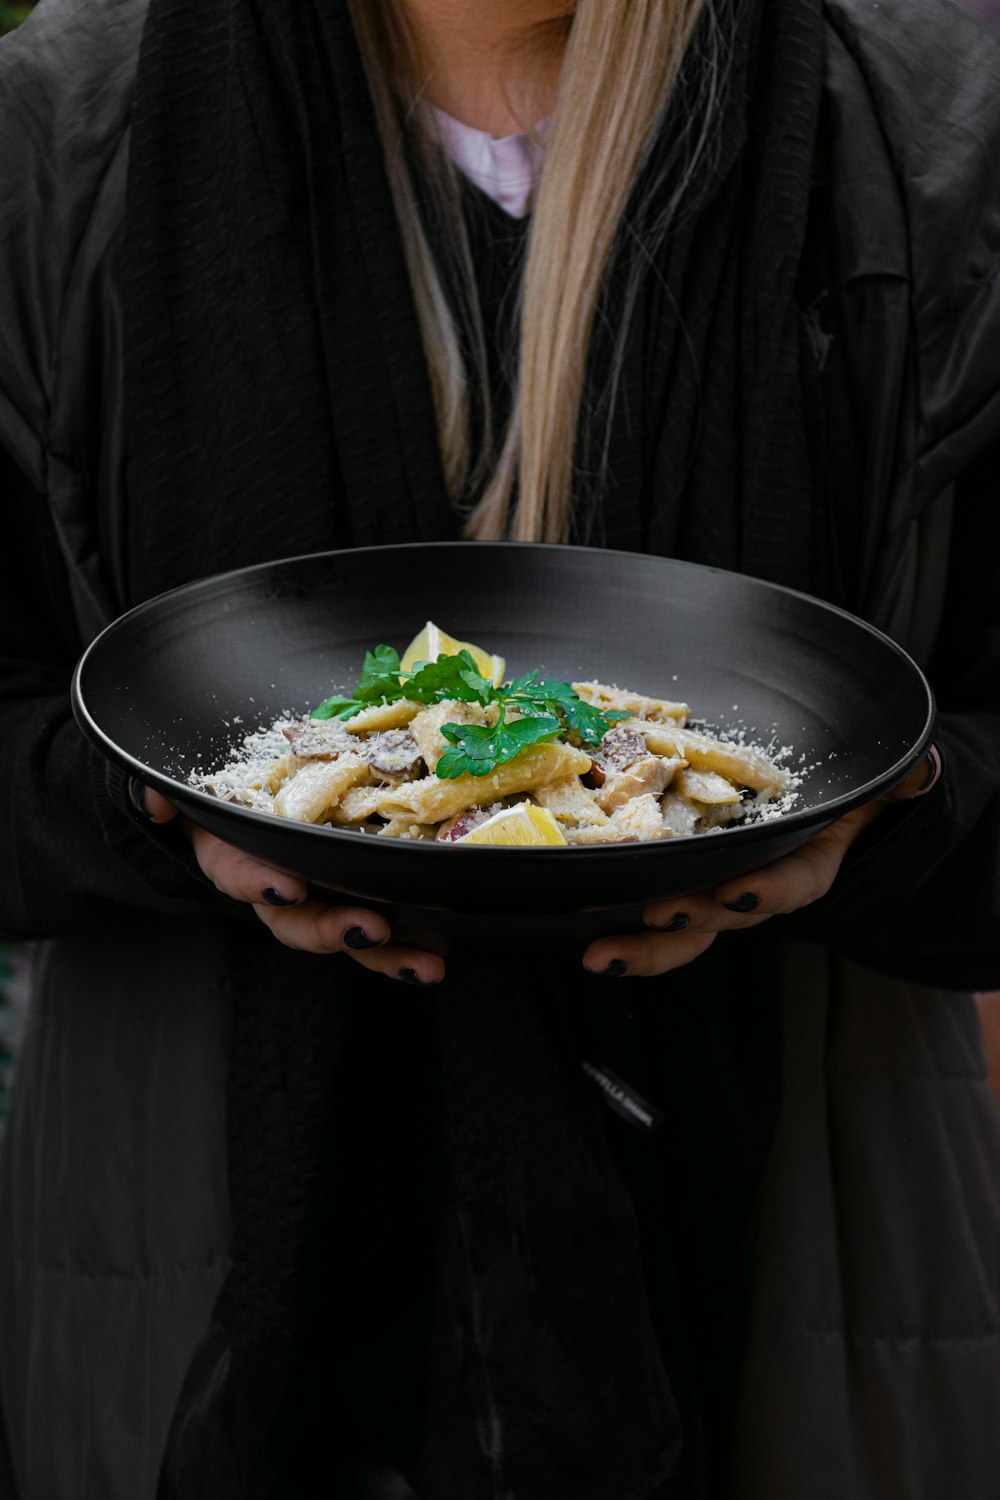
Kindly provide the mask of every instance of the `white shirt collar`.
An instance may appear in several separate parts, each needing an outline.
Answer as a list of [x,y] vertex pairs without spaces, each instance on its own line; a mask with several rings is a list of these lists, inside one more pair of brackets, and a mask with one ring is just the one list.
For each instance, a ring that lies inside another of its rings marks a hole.
[[476,129],[434,107],[444,147],[455,164],[464,174],[512,217],[523,218],[530,210],[544,161],[545,149],[551,117],[541,122],[534,130],[496,139],[489,132]]

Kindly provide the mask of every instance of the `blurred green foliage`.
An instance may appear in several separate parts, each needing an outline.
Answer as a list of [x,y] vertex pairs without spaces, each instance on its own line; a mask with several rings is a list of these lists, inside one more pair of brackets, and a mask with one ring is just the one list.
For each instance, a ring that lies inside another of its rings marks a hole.
[[0,0],[0,36],[12,30],[26,18],[33,7],[34,0],[29,0],[29,3],[10,3],[10,0]]

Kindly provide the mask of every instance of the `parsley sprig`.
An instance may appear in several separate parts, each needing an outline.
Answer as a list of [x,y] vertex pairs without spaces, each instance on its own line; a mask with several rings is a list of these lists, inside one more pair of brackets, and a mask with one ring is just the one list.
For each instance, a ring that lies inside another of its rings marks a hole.
[[581,698],[568,683],[539,678],[537,669],[499,687],[479,673],[475,660],[467,650],[429,662],[418,662],[411,672],[402,672],[397,651],[381,644],[366,654],[360,680],[351,698],[334,694],[312,711],[313,719],[347,721],[367,707],[408,699],[425,705],[452,700],[499,706],[497,723],[485,726],[445,723],[441,732],[450,745],[438,761],[436,776],[450,780],[464,773],[483,777],[530,745],[541,743],[563,736],[585,745],[596,745],[617,720],[628,717],[623,711],[601,711]]

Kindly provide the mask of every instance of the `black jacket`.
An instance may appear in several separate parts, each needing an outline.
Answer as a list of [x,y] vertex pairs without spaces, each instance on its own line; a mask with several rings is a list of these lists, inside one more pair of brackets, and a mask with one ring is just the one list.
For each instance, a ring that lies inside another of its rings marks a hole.
[[[1000,501],[996,445],[1000,437],[1000,68],[995,41],[956,11],[928,0],[830,0],[825,125],[814,234],[826,236],[833,310],[803,309],[819,338],[842,338],[864,440],[865,507],[880,543],[865,560],[864,611],[927,663],[939,695],[948,778],[932,802],[881,821],[827,902],[798,926],[828,946],[789,942],[785,978],[801,1021],[789,1028],[791,1090],[774,1160],[778,1195],[750,1366],[742,1473],[746,1496],[938,1496],[944,1483],[969,1500],[991,1493],[1000,1458],[984,1408],[1000,1377],[995,1241],[1000,1219],[995,1122],[965,999],[942,1006],[930,984],[957,990],[1000,984]],[[9,872],[0,897],[0,931],[47,942],[0,1183],[0,1292],[5,1310],[0,1395],[20,1497],[148,1497],[180,1379],[225,1265],[225,1209],[220,1145],[226,1015],[223,956],[208,896],[128,812],[121,783],[84,744],[68,712],[68,678],[81,648],[129,597],[122,530],[128,454],[123,428],[119,262],[130,96],[144,11],[143,0],[48,0],[0,49],[0,479],[5,541],[0,561],[2,836]],[[861,1139],[901,1200],[878,1241],[882,1268],[861,1274],[865,1246],[838,1260],[850,1224],[873,1215],[872,1203],[838,1178],[838,1153]],[[893,1269],[925,1201],[944,1206],[942,1266],[978,1266],[941,1295],[932,1270],[896,1302]],[[938,1437],[926,1421],[935,1388],[949,1392],[950,1417]],[[837,1094],[837,1081],[868,1069],[892,1086]],[[907,1122],[923,1141],[919,1164],[896,1151]],[[895,975],[880,989],[859,959]],[[888,1438],[869,1436],[882,1401]],[[827,1281],[810,1284],[803,1267],[823,1263]],[[931,1355],[912,1373],[908,1341]],[[819,1380],[823,1398],[805,1399],[809,1379]],[[890,1041],[871,1036],[893,1014]]]
[[[888,45],[852,5],[830,7],[825,157],[814,232],[828,239],[833,307],[805,309],[816,336],[841,338],[866,447],[861,611],[932,667],[941,708],[963,714],[953,733],[945,719],[941,738],[953,772],[935,807],[939,878],[894,934],[882,894],[890,877],[895,905],[925,882],[926,874],[903,839],[856,889],[845,881],[819,928],[856,956],[899,966],[917,958],[911,977],[986,989],[1000,973],[1000,943],[987,918],[1000,908],[994,682],[998,679],[991,578],[979,561],[990,554],[996,519],[993,444],[1000,425],[995,163],[1000,141],[990,70],[965,67],[968,47],[995,48],[992,37],[963,15],[931,3],[921,28],[893,26],[892,7],[879,12]],[[0,599],[3,619],[5,802],[0,812],[4,843],[22,852],[0,908],[0,931],[12,938],[57,935],[104,918],[115,905],[180,912],[191,892],[175,866],[118,816],[122,793],[71,725],[65,688],[80,649],[128,600],[119,258],[128,140],[128,109],[144,7],[135,0],[102,0],[86,9],[46,2],[5,44],[0,62],[0,255],[0,446],[7,534]],[[956,907],[949,852],[981,871],[975,892]],[[76,852],[52,911],[52,869],[68,844]],[[966,485],[952,546],[953,494],[958,481]],[[43,810],[55,797],[65,808],[57,831]],[[922,920],[930,908],[942,912],[936,933]],[[47,746],[42,776],[29,746]],[[936,55],[925,40],[934,25],[942,36]],[[938,627],[950,585],[945,634]]]

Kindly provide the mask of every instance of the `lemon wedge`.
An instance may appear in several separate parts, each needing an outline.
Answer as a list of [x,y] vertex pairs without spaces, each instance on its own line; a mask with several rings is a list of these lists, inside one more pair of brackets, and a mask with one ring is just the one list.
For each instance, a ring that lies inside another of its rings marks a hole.
[[479,674],[497,686],[502,685],[505,668],[505,659],[487,652],[473,644],[457,640],[442,630],[433,621],[428,621],[424,627],[413,639],[402,656],[400,665],[402,671],[411,671],[418,661],[436,661],[440,655],[455,655],[464,649],[473,657]]
[[506,846],[531,846],[566,845],[566,840],[556,820],[550,810],[526,803],[503,809],[455,842],[479,845]]

